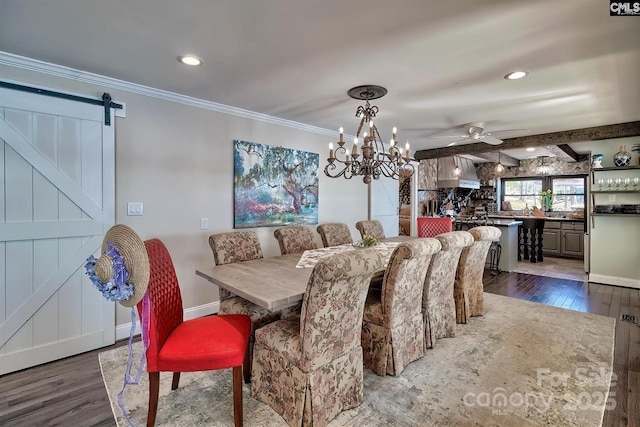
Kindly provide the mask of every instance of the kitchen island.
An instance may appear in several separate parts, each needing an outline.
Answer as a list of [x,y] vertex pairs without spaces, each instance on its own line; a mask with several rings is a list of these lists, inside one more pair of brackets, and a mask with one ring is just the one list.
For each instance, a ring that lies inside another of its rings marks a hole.
[[[522,224],[523,221],[507,217],[503,217],[499,218],[491,218],[488,225],[494,226],[498,227],[501,231],[500,243],[501,247],[501,254],[498,266],[501,271],[506,271],[508,272],[515,271],[518,266],[518,253],[519,249],[518,234],[518,226]],[[456,229],[465,229],[465,221],[456,220],[453,225],[456,225]]]

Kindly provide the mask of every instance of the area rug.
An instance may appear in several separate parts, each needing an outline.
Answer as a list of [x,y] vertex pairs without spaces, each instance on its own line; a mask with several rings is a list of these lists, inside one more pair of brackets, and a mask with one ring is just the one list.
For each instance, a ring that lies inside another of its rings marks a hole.
[[[473,318],[470,324],[458,326],[456,337],[438,340],[437,345],[421,359],[410,364],[399,377],[379,377],[365,367],[365,402],[357,408],[343,412],[331,422],[333,426],[601,426],[605,408],[615,404],[615,397],[608,397],[612,369],[615,319],[596,315],[581,313],[485,293],[485,316]],[[171,373],[161,374],[160,398],[156,425],[175,426],[233,426],[231,370],[183,374],[179,389],[170,391]],[[104,381],[118,427],[125,427],[127,423],[115,401],[122,384],[128,348],[121,347],[100,354],[99,358]],[[252,398],[248,384],[243,386],[245,426],[287,426],[284,420],[268,406]],[[146,376],[141,384],[127,387],[123,398],[130,417],[136,426],[146,424],[148,393]],[[142,346],[138,343],[134,347],[139,355]]]

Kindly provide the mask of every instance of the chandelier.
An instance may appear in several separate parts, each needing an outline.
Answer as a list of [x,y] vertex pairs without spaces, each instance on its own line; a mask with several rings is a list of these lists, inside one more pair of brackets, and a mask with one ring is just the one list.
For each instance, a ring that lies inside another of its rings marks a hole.
[[[352,98],[365,101],[365,105],[357,108],[355,116],[360,120],[351,151],[345,146],[343,127],[340,128],[338,147],[334,150],[333,142],[329,144],[329,154],[328,163],[324,170],[325,175],[332,178],[342,177],[349,179],[355,176],[363,176],[363,182],[369,184],[373,178],[377,180],[382,176],[397,179],[401,176],[410,177],[414,172],[414,167],[410,162],[416,160],[410,157],[410,147],[407,141],[405,149],[399,148],[396,138],[397,129],[393,127],[392,136],[389,142],[389,149],[386,148],[375,124],[374,119],[379,111],[378,107],[370,105],[369,101],[383,97],[387,92],[386,88],[373,85],[353,87],[347,94]],[[361,135],[363,128],[368,128],[365,132]]]

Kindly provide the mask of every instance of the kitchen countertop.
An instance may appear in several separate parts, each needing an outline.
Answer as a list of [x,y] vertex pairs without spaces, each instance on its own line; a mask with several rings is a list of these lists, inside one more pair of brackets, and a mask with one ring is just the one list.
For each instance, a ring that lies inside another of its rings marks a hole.
[[[522,224],[523,222],[514,217],[491,217],[491,224],[487,225],[506,226],[513,226]],[[457,219],[453,222],[464,223],[474,223],[474,221],[460,220]]]
[[570,218],[550,217],[546,217],[524,216],[517,216],[495,215],[489,215],[488,217],[492,219],[509,219],[511,218],[519,220],[533,218],[537,218],[544,219],[548,221],[574,221],[583,222],[586,220],[583,218]]

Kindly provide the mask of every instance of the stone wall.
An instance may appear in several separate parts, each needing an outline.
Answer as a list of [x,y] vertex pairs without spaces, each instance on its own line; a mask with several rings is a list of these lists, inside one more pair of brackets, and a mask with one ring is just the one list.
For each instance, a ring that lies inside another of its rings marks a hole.
[[[545,158],[545,163],[549,168],[549,175],[576,175],[589,173],[589,161],[587,160],[580,162],[567,162],[553,157]],[[514,167],[505,167],[504,171],[500,174],[499,178],[524,177],[529,177],[540,176],[539,169],[542,163],[541,159],[525,159],[520,161],[520,166]],[[495,171],[496,163],[487,162],[476,165],[476,170],[479,180],[482,182],[497,178]]]

